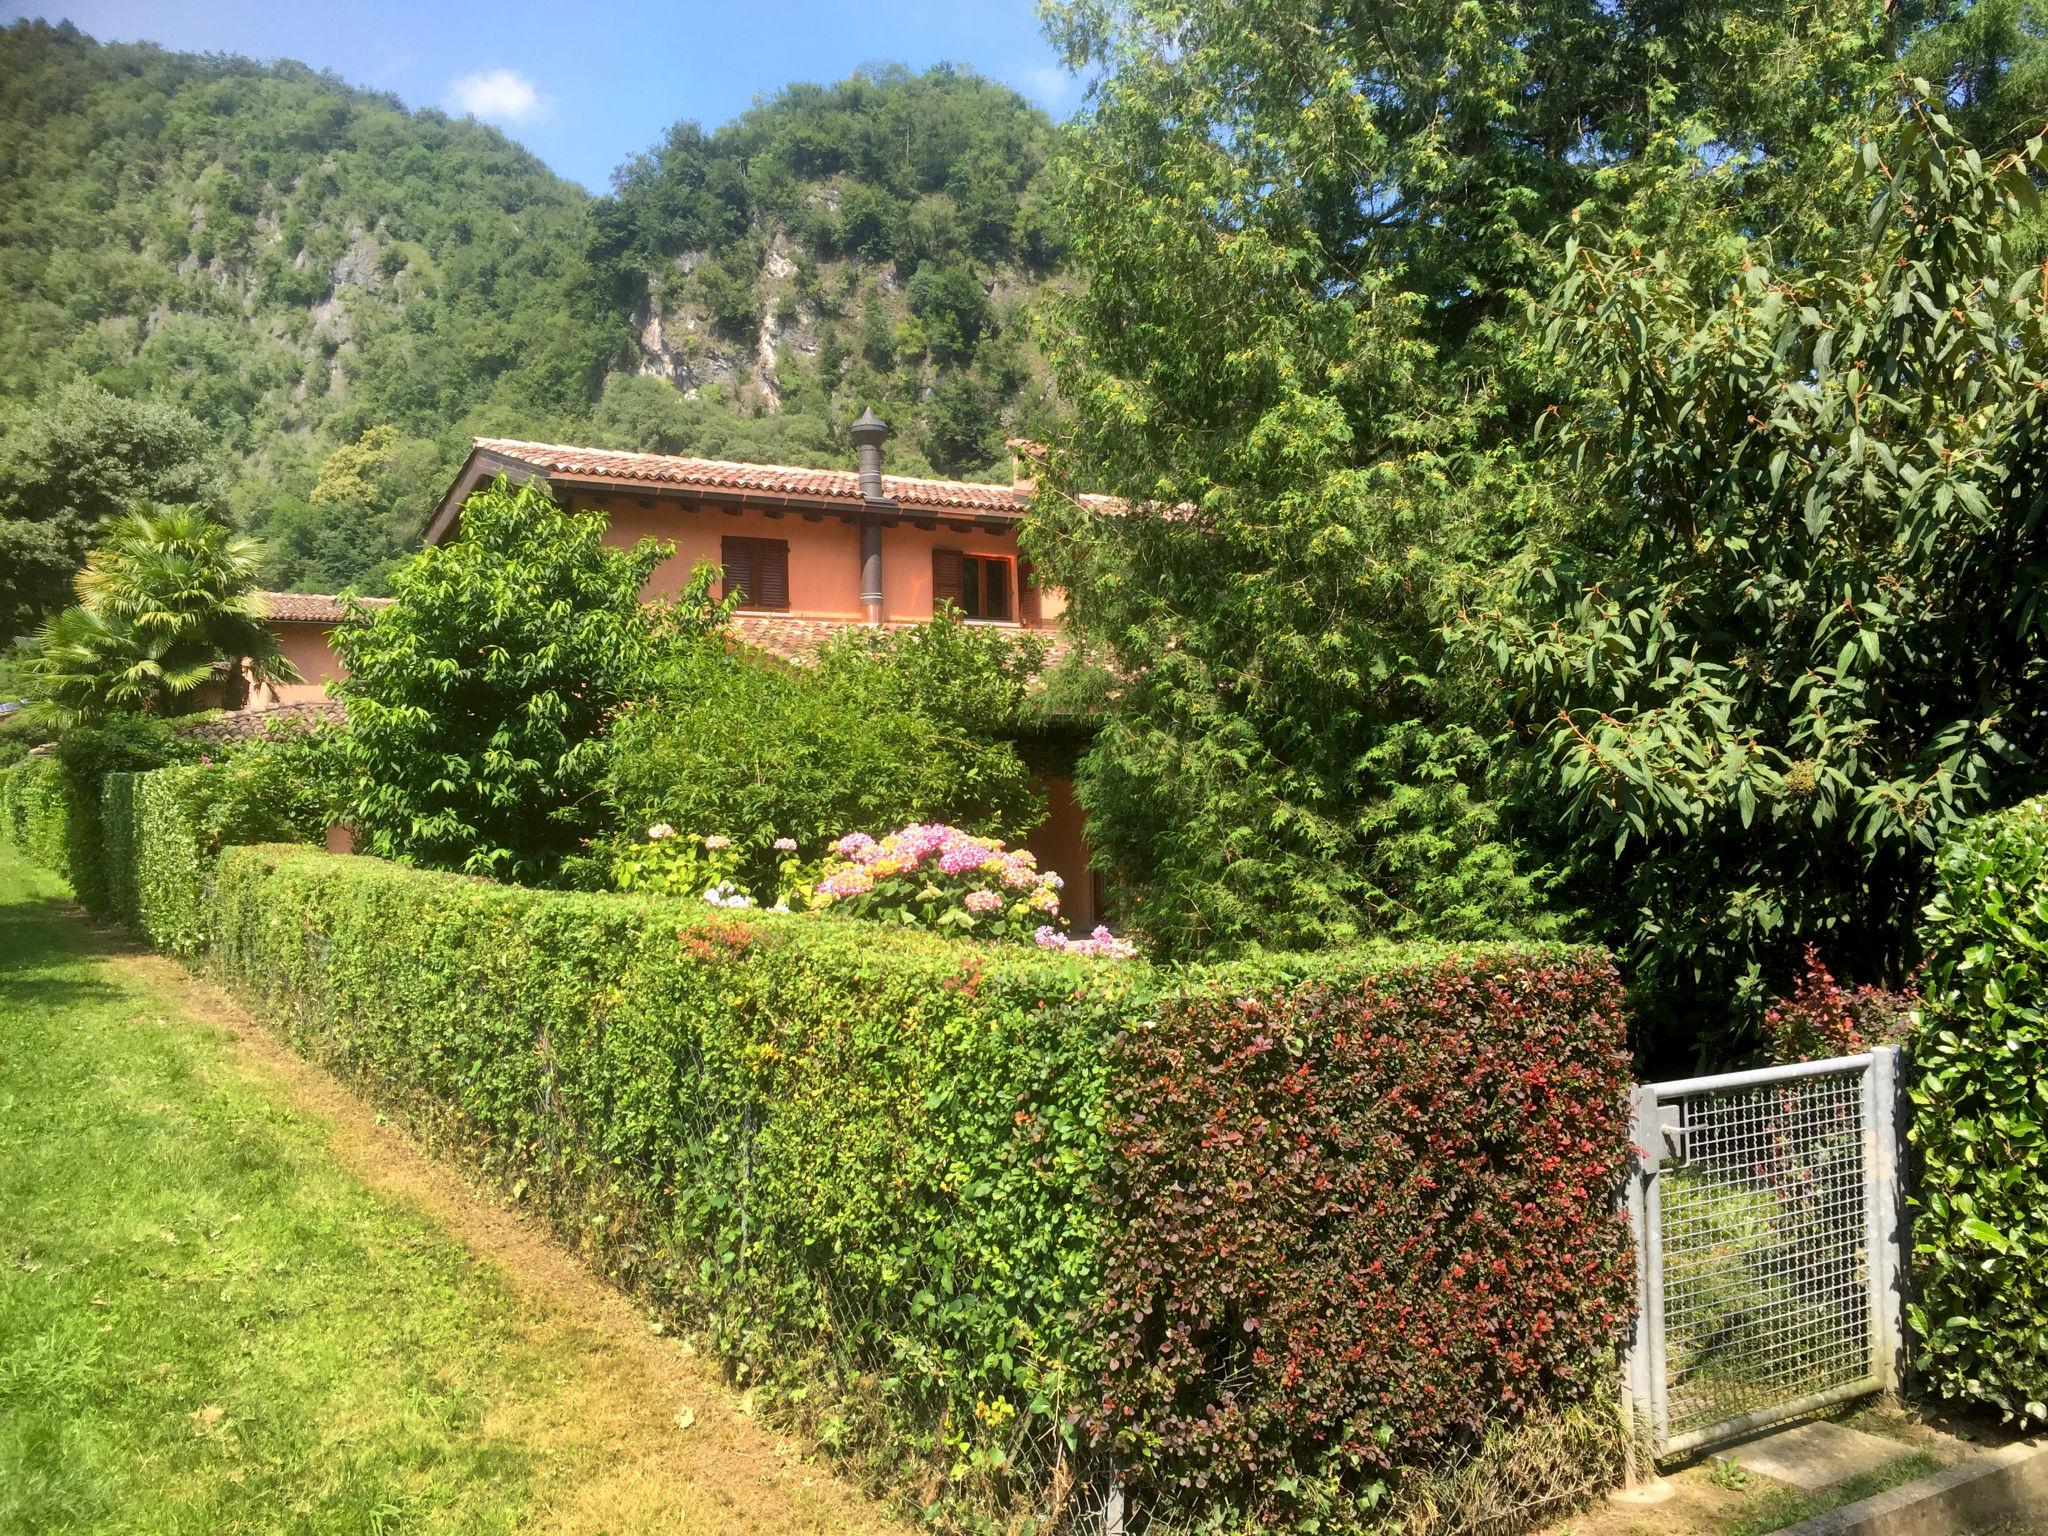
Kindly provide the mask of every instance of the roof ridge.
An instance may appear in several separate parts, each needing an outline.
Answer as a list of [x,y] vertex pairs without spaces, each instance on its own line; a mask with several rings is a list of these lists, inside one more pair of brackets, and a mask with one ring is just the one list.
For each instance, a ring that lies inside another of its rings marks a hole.
[[[834,476],[858,485],[858,471],[837,466],[798,465],[772,461],[732,460],[702,456],[479,436],[472,439],[472,447],[488,451],[528,449],[550,454],[601,455],[674,464],[702,465],[719,469],[781,473],[803,476]],[[912,485],[966,489],[989,494],[1001,493],[1016,494],[1016,486],[998,481],[972,481],[884,472],[883,480]]]

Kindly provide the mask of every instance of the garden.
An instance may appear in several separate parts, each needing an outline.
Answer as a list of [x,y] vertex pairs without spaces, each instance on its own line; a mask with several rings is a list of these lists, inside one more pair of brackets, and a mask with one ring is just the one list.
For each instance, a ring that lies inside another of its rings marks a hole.
[[[12,667],[36,708],[7,741],[0,815],[15,850],[66,877],[81,904],[227,983],[296,1048],[544,1220],[583,1260],[703,1346],[773,1416],[936,1527],[1062,1530],[1123,1518],[1154,1531],[1509,1530],[1610,1487],[1623,1463],[1614,1389],[1636,1302],[1624,1183],[1633,1075],[1905,1045],[1911,1066],[1912,1364],[1920,1392],[2032,1427],[2048,1423],[2042,948],[2048,913],[2038,414],[2048,393],[2048,326],[2037,300],[2039,139],[1980,155],[1926,87],[1899,85],[1809,199],[1811,243],[1772,245],[1713,201],[1748,161],[1653,137],[1627,193],[1494,277],[1527,311],[1439,319],[1471,297],[1469,272],[1431,303],[1349,308],[1347,198],[1318,196],[1265,229],[1156,231],[1293,179],[1232,160],[1228,127],[1156,177],[1068,186],[1092,286],[1057,298],[1053,361],[1076,415],[1047,461],[1025,546],[1068,599],[1069,657],[944,615],[914,630],[846,633],[799,668],[739,645],[711,568],[658,604],[640,598],[668,547],[607,545],[604,520],[500,480],[464,505],[461,537],[395,569],[390,603],[341,624],[340,721],[215,741],[204,708],[227,679],[286,675],[251,606],[251,552],[199,508],[138,508],[104,527],[74,590]],[[1144,146],[1162,118],[1195,121],[1242,65],[1227,27],[1160,67],[1143,27],[1070,39],[1125,66],[1096,108],[1104,141]],[[1049,762],[1073,771],[1101,869],[1045,869],[1028,850]],[[1758,1225],[1754,1191],[1697,1178],[1671,1190],[1712,1230]],[[1493,389],[1457,422],[1393,420],[1391,400],[1465,398],[1469,363]],[[1692,1284],[1710,1333],[1738,1332],[1713,1251]],[[1078,931],[1065,892],[1098,873],[1109,920]],[[1119,516],[1078,495],[1083,479],[1123,493]]]

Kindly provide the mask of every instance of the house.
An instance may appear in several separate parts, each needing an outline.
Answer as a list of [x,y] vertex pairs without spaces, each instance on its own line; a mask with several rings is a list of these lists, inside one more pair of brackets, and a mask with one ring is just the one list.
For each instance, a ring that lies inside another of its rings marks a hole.
[[[671,543],[677,552],[655,571],[644,592],[654,599],[679,591],[699,563],[723,568],[723,591],[740,596],[732,628],[741,640],[788,661],[803,665],[825,638],[850,626],[906,627],[927,622],[949,602],[972,625],[1053,635],[1063,606],[1059,592],[1039,586],[1017,535],[1034,490],[1026,470],[1032,445],[1017,442],[1019,470],[1007,486],[884,475],[882,450],[890,429],[869,411],[852,426],[859,459],[855,470],[765,465],[479,437],[425,529],[427,545],[459,538],[462,508],[472,494],[499,479],[542,484],[565,510],[599,512],[607,519],[607,542],[626,548],[649,536]],[[252,693],[252,707],[289,707],[324,697],[324,683],[342,674],[330,633],[343,614],[338,598],[266,593],[272,629],[308,681]],[[1100,893],[1070,777],[1044,774],[1049,816],[1028,842],[1042,865],[1068,876],[1064,915],[1074,924],[1092,925],[1100,912]]]
[[649,597],[678,591],[700,562],[724,567],[727,589],[740,592],[741,630],[778,649],[850,624],[924,623],[949,601],[971,622],[1038,631],[1057,622],[1060,596],[1039,587],[1016,539],[1033,487],[1021,474],[1007,486],[884,475],[880,463],[888,427],[868,412],[852,427],[861,463],[857,471],[777,466],[480,438],[428,526],[425,542],[439,544],[458,534],[462,505],[475,490],[502,475],[514,482],[540,481],[566,509],[606,514],[610,541],[626,547],[649,535],[673,542],[678,552],[648,584]]
[[[277,640],[280,650],[302,675],[299,683],[249,684],[244,709],[257,711],[328,702],[327,684],[347,675],[333,642],[333,629],[347,618],[347,599],[321,594],[264,592],[257,594],[264,606],[266,626]],[[389,598],[356,599],[367,610],[389,605]]]

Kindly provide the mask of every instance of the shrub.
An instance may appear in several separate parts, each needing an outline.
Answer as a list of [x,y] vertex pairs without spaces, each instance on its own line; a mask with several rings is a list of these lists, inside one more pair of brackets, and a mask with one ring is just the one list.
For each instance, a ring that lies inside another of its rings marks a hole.
[[2034,1428],[2048,1423],[2048,1125],[2042,1088],[2048,1045],[2048,796],[1969,824],[1942,845],[1936,860],[1937,891],[1920,930],[1929,968],[1922,1026],[1914,1039],[1910,1139],[1920,1162],[1913,1207],[1914,1298],[1908,1316],[1920,1343],[1917,1366],[1942,1397],[1991,1405]]
[[[643,609],[639,592],[669,548],[644,540],[629,552],[605,546],[603,517],[565,514],[535,486],[510,487],[502,480],[466,502],[458,541],[427,549],[394,576],[394,603],[335,632],[349,674],[334,690],[348,701],[353,811],[368,850],[429,865],[519,880],[546,880],[597,829],[594,814],[610,716],[642,683],[660,616]],[[702,597],[708,575],[692,591]]]
[[[671,897],[700,899],[711,905],[738,908],[758,905],[753,894],[736,880],[743,855],[730,838],[719,834],[679,834],[673,827],[659,823],[647,829],[646,841],[628,843],[612,859],[612,881],[619,890]],[[794,858],[794,841],[781,838],[770,852],[785,855],[780,863],[776,910],[791,909],[783,889],[792,885],[800,865]]]
[[926,708],[923,689],[893,664],[861,662],[850,648],[814,671],[715,644],[686,647],[663,663],[650,694],[623,709],[614,730],[607,789],[614,825],[636,836],[651,823],[727,835],[747,853],[738,874],[747,887],[763,891],[773,884],[771,845],[777,837],[794,839],[805,857],[815,857],[850,828],[884,829],[914,821],[945,821],[985,835],[1017,839],[1043,815],[1028,769],[1011,744]]
[[1479,1444],[1489,1422],[1595,1391],[1613,1362],[1602,1352],[1632,1311],[1632,1245],[1611,1197],[1625,1175],[1629,1079],[1619,981],[1604,955],[1543,949],[1371,954],[1317,962],[1304,981],[1227,968],[1169,998],[1145,1026],[1121,1034],[1113,1050],[1107,1282],[1101,1314],[1107,1384],[1099,1421],[1133,1476],[1173,1507],[1224,1506],[1260,1528],[1347,1529],[1382,1499],[1396,1469],[1439,1464]]
[[65,870],[68,842],[68,808],[62,767],[52,755],[26,757],[6,773],[8,830],[15,845],[28,860],[60,873]]
[[214,959],[313,1053],[534,1203],[605,1272],[696,1324],[734,1372],[822,1440],[932,1505],[1028,1505],[1050,1520],[1102,1469],[1089,1425],[1115,1441],[1121,1473],[1139,1494],[1187,1510],[1214,1500],[1301,1525],[1317,1508],[1362,1504],[1368,1483],[1495,1440],[1504,1417],[1582,1392],[1626,1305],[1628,1242],[1609,1200],[1626,1149],[1626,1077],[1612,971],[1581,951],[1365,954],[1311,969],[1169,973],[810,916],[722,913],[699,901],[536,891],[281,848],[242,848],[223,856],[209,907]]
[[1790,997],[1775,1000],[1765,1008],[1762,1021],[1763,1039],[1772,1062],[1788,1063],[1859,1054],[1880,1046],[1900,1043],[1911,1028],[1915,995],[1870,985],[1844,990],[1821,960],[1817,946],[1806,945],[1802,970]]

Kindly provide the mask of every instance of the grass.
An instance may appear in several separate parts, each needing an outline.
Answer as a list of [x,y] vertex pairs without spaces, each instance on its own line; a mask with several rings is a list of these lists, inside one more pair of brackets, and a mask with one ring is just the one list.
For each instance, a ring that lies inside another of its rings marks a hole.
[[1763,1536],[1834,1509],[1876,1495],[1941,1470],[1942,1462],[1923,1451],[1906,1454],[1865,1473],[1857,1474],[1827,1488],[1810,1492],[1796,1489],[1774,1490],[1746,1506],[1728,1527],[1724,1536]]
[[251,1066],[229,1031],[180,1005],[195,994],[166,963],[115,954],[65,903],[61,886],[0,845],[0,1530],[8,1533],[419,1532],[873,1529],[875,1512],[807,1471],[700,1382],[690,1389],[701,1414],[644,1391],[631,1428],[614,1382],[648,1380],[619,1361],[655,1345],[624,1330],[556,1316],[501,1265],[454,1240],[427,1210],[367,1186],[337,1157],[330,1127],[297,1109],[284,1085]]
[[0,1529],[11,1531],[512,1531],[529,1501],[535,1465],[530,1449],[481,1429],[493,1397],[520,1389],[536,1364],[507,1351],[505,1296],[421,1216],[381,1202],[329,1161],[315,1129],[223,1066],[220,1045],[169,1024],[159,1005],[94,960],[88,933],[56,907],[57,885],[0,853],[0,1210],[7,1213],[0,1265]]

